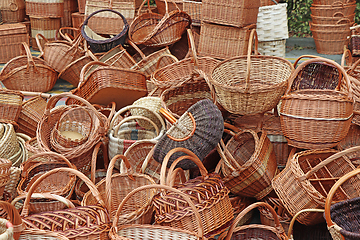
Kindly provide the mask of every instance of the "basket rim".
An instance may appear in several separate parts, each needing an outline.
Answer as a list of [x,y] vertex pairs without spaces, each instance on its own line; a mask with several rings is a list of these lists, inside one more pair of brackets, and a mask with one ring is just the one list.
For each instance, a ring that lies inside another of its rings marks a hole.
[[[122,37],[126,36],[126,34],[129,29],[129,25],[127,22],[126,18],[119,12],[112,9],[101,9],[99,10],[94,12],[89,15],[85,20],[82,26],[81,27],[81,33],[85,40],[91,43],[100,44],[104,44],[112,42],[121,38]],[[124,23],[124,25],[123,29],[120,33],[113,37],[109,39],[103,40],[95,40],[91,38],[88,36],[87,35],[85,31],[85,26],[87,26],[89,19],[96,14],[105,11],[109,11],[114,13],[120,16],[122,19]]]

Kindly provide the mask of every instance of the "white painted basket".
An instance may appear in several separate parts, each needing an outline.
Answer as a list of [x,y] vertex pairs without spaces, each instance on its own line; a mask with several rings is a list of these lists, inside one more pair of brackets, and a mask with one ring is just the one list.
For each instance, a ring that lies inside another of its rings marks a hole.
[[256,29],[258,36],[258,41],[270,41],[284,39],[288,38],[288,31],[287,8],[287,3],[279,3],[281,4],[260,7],[259,9],[257,21],[257,29]]
[[285,58],[286,48],[286,39],[280,39],[282,40],[266,41],[258,42],[258,50],[261,55],[275,56]]

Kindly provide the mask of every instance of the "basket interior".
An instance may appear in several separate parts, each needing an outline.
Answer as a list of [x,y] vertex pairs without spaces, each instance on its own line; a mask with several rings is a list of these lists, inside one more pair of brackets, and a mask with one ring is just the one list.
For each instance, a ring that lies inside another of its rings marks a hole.
[[337,87],[339,80],[339,73],[337,68],[332,65],[325,63],[319,62],[315,62],[309,64],[303,68],[294,80],[291,88],[292,90],[307,89],[334,89]]
[[[325,198],[326,198],[331,188],[340,177],[354,169],[354,165],[351,168],[349,160],[343,157],[337,159],[326,165],[315,173],[310,176],[308,180],[311,184],[317,191],[320,194]],[[327,158],[334,154],[334,152],[319,152],[315,154],[311,154],[303,155],[298,158],[298,162],[301,169],[305,174],[310,170]],[[334,196],[333,199],[334,201],[338,201],[346,199],[351,198],[351,196],[359,196],[360,192],[360,178],[353,178],[352,180],[342,185]]]

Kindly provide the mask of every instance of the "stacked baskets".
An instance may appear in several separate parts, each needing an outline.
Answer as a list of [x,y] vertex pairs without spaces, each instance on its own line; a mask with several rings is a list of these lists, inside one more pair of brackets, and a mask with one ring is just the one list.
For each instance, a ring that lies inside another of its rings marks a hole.
[[310,27],[311,32],[312,30],[313,37],[315,41],[316,47],[317,52],[321,54],[342,54],[344,45],[346,45],[350,34],[350,27],[354,22],[356,3],[356,1],[352,0],[348,1],[326,0],[314,0],[311,9],[312,24],[311,22]]
[[260,1],[248,1],[244,0],[238,1],[233,0],[229,1],[221,0],[222,1],[214,0],[205,0],[202,2],[201,21],[201,26],[199,46],[199,54],[203,56],[207,56],[219,59],[226,59],[228,58],[246,54],[250,33],[255,26],[260,5]]
[[260,54],[265,55],[276,56],[285,58],[286,46],[286,40],[289,36],[288,32],[287,11],[287,3],[281,3],[276,5],[266,6],[260,6],[257,21],[257,31],[259,43],[258,49]]

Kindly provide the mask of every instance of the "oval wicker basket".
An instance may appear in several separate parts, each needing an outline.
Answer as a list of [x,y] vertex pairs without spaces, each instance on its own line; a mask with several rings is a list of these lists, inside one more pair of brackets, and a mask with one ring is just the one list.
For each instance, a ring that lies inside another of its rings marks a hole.
[[[341,66],[335,62],[324,58],[314,58],[306,61],[299,65],[296,70],[291,76],[288,88],[285,94],[282,98],[280,113],[281,126],[283,133],[287,140],[289,145],[302,149],[321,149],[335,147],[347,134],[352,120],[353,112],[353,101],[350,91],[351,87],[349,77]],[[305,89],[295,90],[291,89],[293,82],[298,76],[302,69],[308,65],[317,62],[323,62],[335,67],[343,78],[335,89]],[[342,91],[341,87],[342,81],[346,88]]]
[[257,43],[256,31],[252,30],[249,42],[248,52],[247,56],[240,56],[231,58],[221,62],[214,67],[210,80],[211,84],[213,84],[216,92],[217,100],[222,107],[231,113],[243,115],[261,113],[268,111],[276,107],[281,97],[285,92],[287,86],[288,80],[294,69],[293,65],[287,60],[283,58],[271,56],[267,56],[251,55],[254,35],[255,35],[255,53],[257,53]]

